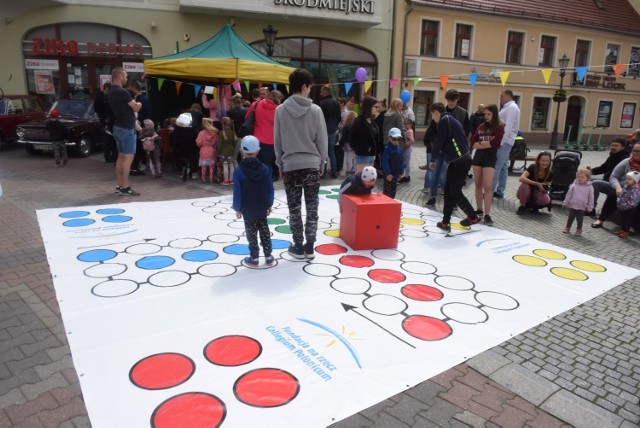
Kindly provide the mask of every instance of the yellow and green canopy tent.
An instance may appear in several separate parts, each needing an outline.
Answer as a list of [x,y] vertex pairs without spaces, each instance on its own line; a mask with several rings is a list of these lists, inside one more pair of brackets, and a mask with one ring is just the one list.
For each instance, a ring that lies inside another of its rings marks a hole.
[[171,55],[145,60],[144,65],[145,74],[158,77],[173,78],[180,80],[207,81],[214,80],[230,82],[235,80],[267,82],[288,83],[288,76],[294,69],[280,64],[254,49],[238,36],[230,25],[226,24],[216,35],[206,41],[187,50]]

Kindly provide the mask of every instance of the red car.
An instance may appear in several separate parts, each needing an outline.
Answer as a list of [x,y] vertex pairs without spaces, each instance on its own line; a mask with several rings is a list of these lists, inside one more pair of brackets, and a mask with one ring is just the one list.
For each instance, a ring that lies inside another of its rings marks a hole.
[[45,110],[40,99],[36,96],[24,95],[5,95],[0,92],[0,148],[9,142],[14,142],[17,140],[16,127],[23,123],[34,120],[40,120],[44,119],[46,115]]

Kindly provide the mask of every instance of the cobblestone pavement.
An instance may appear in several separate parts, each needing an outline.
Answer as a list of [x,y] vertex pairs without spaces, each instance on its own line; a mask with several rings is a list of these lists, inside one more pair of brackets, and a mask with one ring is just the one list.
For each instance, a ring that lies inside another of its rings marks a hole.
[[[332,425],[336,428],[363,427],[626,427],[640,427],[639,385],[640,381],[640,278],[635,278],[600,296],[554,318],[412,388]],[[0,203],[0,390],[0,427],[90,427],[62,324],[35,212],[43,208],[108,204],[121,197],[113,194],[113,167],[100,161],[100,155],[85,159],[72,158],[69,168],[55,168],[50,156],[28,156],[21,148],[0,152],[0,181],[4,190]],[[640,267],[640,239],[634,238],[622,241],[611,233],[615,225],[608,221],[603,229],[586,228],[582,237],[560,233],[567,215],[558,204],[550,213],[515,216],[517,175],[510,175],[506,199],[495,200],[492,215],[496,227],[629,266]],[[229,193],[231,188],[190,181],[184,184],[170,172],[158,181],[145,176],[131,178],[132,186],[143,194],[134,201],[150,201],[195,198]],[[426,199],[421,191],[424,173],[414,168],[411,183],[399,185],[397,199],[422,206]],[[606,157],[606,152],[584,152],[582,165],[599,165]],[[414,167],[425,161],[424,148],[415,147],[412,163]],[[464,190],[472,197],[473,185]],[[325,184],[338,184],[340,180],[328,180]],[[532,155],[542,150],[533,146]],[[439,199],[435,210],[443,208]]]

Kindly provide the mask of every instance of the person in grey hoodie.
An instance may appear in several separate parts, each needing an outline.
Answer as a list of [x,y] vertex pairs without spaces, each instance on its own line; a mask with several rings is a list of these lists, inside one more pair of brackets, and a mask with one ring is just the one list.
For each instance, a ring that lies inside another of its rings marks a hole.
[[[317,230],[320,178],[324,171],[324,162],[328,153],[328,137],[324,116],[320,107],[312,103],[309,94],[313,83],[311,74],[303,69],[296,69],[289,75],[289,84],[293,95],[276,109],[274,124],[274,147],[277,165],[283,179],[289,210],[290,225],[294,241],[288,251],[290,255],[298,259],[311,259],[315,258],[314,247]],[[306,222],[303,228],[301,210],[302,194],[305,198]],[[303,246],[304,237],[306,241]]]

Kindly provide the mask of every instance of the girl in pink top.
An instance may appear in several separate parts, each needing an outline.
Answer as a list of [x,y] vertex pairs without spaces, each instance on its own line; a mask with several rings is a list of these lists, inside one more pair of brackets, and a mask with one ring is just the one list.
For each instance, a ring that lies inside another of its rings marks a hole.
[[201,168],[201,176],[202,182],[206,182],[206,176],[208,170],[209,172],[209,182],[213,183],[215,175],[215,168],[217,156],[216,153],[216,149],[218,138],[218,130],[213,125],[211,118],[202,118],[202,129],[197,136],[196,143],[199,148],[199,165]]
[[584,214],[592,211],[594,206],[594,191],[591,182],[591,171],[586,168],[582,168],[577,171],[576,179],[569,189],[563,202],[563,206],[569,209],[569,216],[565,227],[562,233],[569,233],[574,219],[578,220],[575,235],[581,237]]
[[210,100],[208,100],[207,96],[204,92],[202,95],[202,103],[203,107],[209,109],[209,116],[215,127],[220,130],[221,126],[219,115],[220,103],[213,98]]

